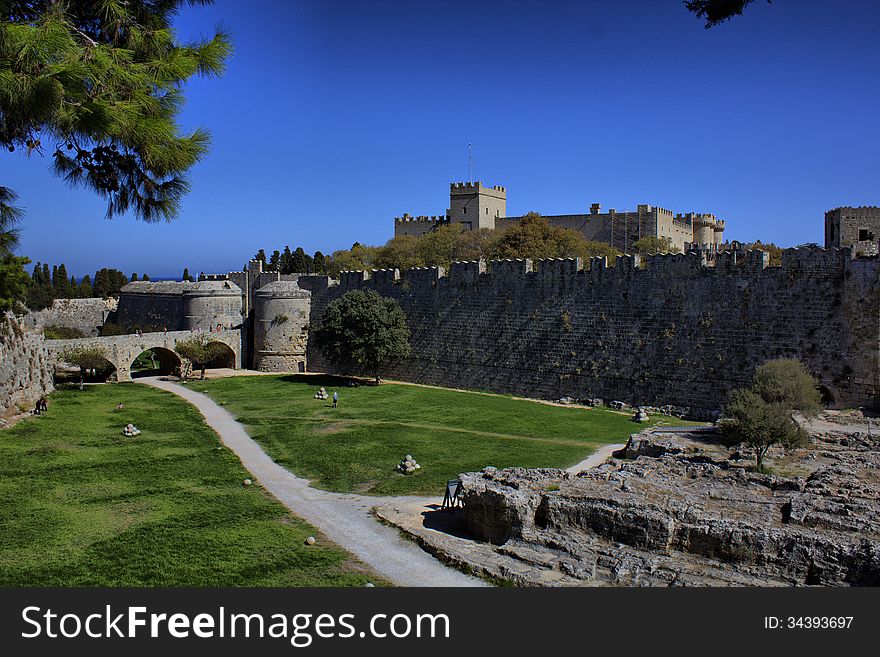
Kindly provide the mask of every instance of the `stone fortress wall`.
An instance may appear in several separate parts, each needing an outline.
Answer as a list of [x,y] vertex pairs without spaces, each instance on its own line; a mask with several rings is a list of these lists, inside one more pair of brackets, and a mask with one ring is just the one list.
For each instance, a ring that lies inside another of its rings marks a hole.
[[123,326],[154,327],[170,331],[187,330],[208,330],[220,325],[223,329],[238,328],[242,323],[242,290],[230,280],[216,281],[136,281],[123,286],[116,311],[110,315],[109,320]]
[[[769,267],[765,251],[692,251],[686,255],[622,256],[611,266],[605,259],[474,262],[453,262],[448,272],[440,268],[342,273],[338,282],[324,276],[263,272],[261,263],[253,260],[245,271],[202,277],[198,283],[136,282],[123,288],[115,321],[191,330],[222,326],[239,332],[241,366],[268,371],[333,371],[311,339],[328,304],[350,290],[366,288],[400,301],[412,332],[412,356],[389,367],[384,376],[412,382],[495,391],[542,398],[574,397],[624,401],[635,405],[674,406],[704,418],[718,413],[731,389],[748,384],[757,366],[776,357],[798,357],[819,380],[832,407],[875,407],[880,386],[880,257],[857,257],[858,243],[830,249],[806,248],[784,250],[781,267]],[[660,216],[718,235],[718,223],[694,216],[682,219],[661,208],[641,206],[639,218],[649,222]]]
[[87,336],[97,335],[100,328],[117,308],[115,299],[87,298],[81,299],[56,299],[51,306],[42,310],[29,312],[24,318],[25,325],[29,330],[41,331],[47,326],[60,326],[77,329]]
[[[8,312],[0,315],[0,415],[15,414],[21,411],[32,409],[36,400],[53,390],[52,363],[42,332],[27,329],[25,321]],[[0,426],[4,426],[5,421],[0,418]]]
[[[851,249],[786,249],[781,267],[769,267],[765,251],[720,253],[711,267],[701,254],[654,256],[640,262],[637,256],[619,257],[612,268],[603,258],[594,258],[587,268],[579,260],[512,261],[453,263],[447,273],[440,268],[345,273],[323,293],[313,294],[310,327],[316,327],[327,304],[349,290],[366,288],[398,300],[407,315],[412,335],[412,356],[386,369],[385,377],[407,381],[548,398],[600,398],[644,405],[689,407],[696,416],[712,416],[721,408],[730,389],[748,384],[756,366],[776,357],[800,358],[821,383],[826,399],[835,407],[875,406],[880,383],[877,337],[880,331],[880,258],[853,259]],[[310,342],[307,365],[311,371],[332,369]]]

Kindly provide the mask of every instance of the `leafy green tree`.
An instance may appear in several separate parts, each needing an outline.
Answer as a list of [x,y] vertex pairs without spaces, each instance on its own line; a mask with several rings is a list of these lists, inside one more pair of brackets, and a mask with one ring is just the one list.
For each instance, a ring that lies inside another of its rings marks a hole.
[[150,278],[148,274],[143,274],[142,279],[142,281],[149,282],[150,280]]
[[0,312],[9,310],[18,311],[24,310],[28,295],[29,285],[31,280],[26,271],[25,266],[31,262],[28,258],[5,255],[0,258]]
[[821,400],[815,380],[799,361],[791,359],[778,359],[769,361],[757,369],[751,388],[735,390],[731,393],[720,424],[724,441],[728,444],[746,443],[755,450],[757,469],[763,471],[763,460],[769,448],[776,444],[780,444],[787,448],[802,446],[808,441],[807,432],[792,418],[795,411],[806,417],[815,416],[821,408]]
[[[685,2],[686,8],[697,17],[706,20],[705,25],[706,29],[716,26],[736,16],[742,15],[745,8],[752,4],[756,0],[690,0]],[[771,0],[767,1],[771,4]]]
[[291,261],[291,265],[292,271],[288,273],[297,273],[306,274],[311,273],[312,267],[312,261],[311,257],[307,255],[302,247],[297,247],[292,256]]
[[84,187],[107,199],[108,218],[132,210],[142,221],[172,220],[178,213],[182,196],[190,189],[186,173],[205,154],[210,138],[204,129],[181,135],[178,125],[187,80],[195,75],[219,76],[231,51],[231,36],[221,28],[211,38],[189,43],[179,43],[170,22],[184,5],[209,4],[211,0],[41,0],[29,1],[1,0],[0,13],[0,144],[10,150],[23,149],[29,154],[52,148],[55,172],[71,184]]
[[[23,217],[23,210],[14,205],[18,197],[13,191],[0,185],[0,257],[12,256],[19,245],[20,239],[20,231],[18,227]],[[0,114],[0,121],[2,121],[2,114]]]
[[331,363],[344,366],[352,363],[374,375],[377,383],[381,382],[381,369],[392,361],[410,356],[410,333],[404,312],[396,300],[383,297],[371,290],[354,290],[331,302],[324,311],[320,325],[315,334],[318,346]]
[[[206,335],[202,335],[179,341],[175,344],[175,351],[183,358],[187,359],[192,363],[194,368],[201,370],[201,379],[205,379],[205,370],[211,363],[221,358],[226,353],[226,346],[221,343],[210,341],[210,337]],[[187,373],[184,371],[184,378]]]
[[52,279],[53,297],[56,299],[63,299],[71,297],[70,283],[66,268],[66,267],[63,263],[53,270],[53,281]]
[[488,258],[499,235],[499,231],[495,231],[483,228],[485,229],[465,231],[460,235],[457,241],[456,250],[453,260],[460,261],[474,261]]
[[371,266],[378,269],[404,269],[425,266],[425,260],[419,248],[419,242],[426,238],[405,235],[395,237],[387,242],[384,246],[378,248]]
[[138,275],[135,271],[134,273],[132,273],[129,279],[129,282],[136,282],[139,280]]
[[72,347],[63,351],[60,355],[60,360],[80,368],[80,389],[82,389],[85,378],[89,372],[96,376],[99,371],[106,370],[109,365],[105,348],[97,345],[91,346],[82,346]]
[[52,304],[53,296],[51,285],[51,281],[46,280],[44,274],[44,269],[42,263],[37,263],[34,267],[27,289],[26,302],[27,307],[32,310],[41,310],[48,307]]
[[671,254],[680,253],[681,249],[672,243],[672,238],[663,236],[646,236],[636,241],[632,245],[632,251],[637,254],[642,256],[664,254]]
[[619,253],[607,244],[588,241],[577,230],[552,226],[547,219],[532,211],[511,227],[503,231],[492,241],[488,245],[490,259],[524,259],[569,258],[580,257],[584,259],[601,255],[612,256]]
[[376,260],[380,247],[366,246],[356,242],[351,249],[337,251],[332,254],[332,259],[328,273],[337,277],[340,271],[351,271],[364,270],[374,268],[374,264]]
[[122,287],[128,283],[128,279],[124,273],[115,269],[103,268],[96,272],[93,287],[93,293],[95,297],[107,298],[111,296],[117,296]]
[[766,402],[780,404],[786,409],[797,411],[808,417],[815,416],[822,408],[821,397],[816,381],[803,364],[797,359],[773,359],[756,369],[752,390]]
[[313,265],[315,274],[327,274],[327,264],[325,255],[320,251],[316,251],[313,256]]
[[806,432],[792,420],[791,413],[779,404],[771,404],[762,399],[760,395],[749,389],[740,389],[731,393],[725,412],[725,416],[721,423],[724,439],[727,444],[747,443],[755,452],[757,470],[764,471],[763,460],[769,448],[776,444],[780,444],[787,448],[797,447],[806,443],[807,437]]
[[281,255],[279,250],[275,249],[269,259],[268,265],[267,266],[269,271],[279,271],[280,263],[280,259]]
[[183,271],[182,277],[182,281],[187,282],[193,282],[194,280],[189,273],[188,268],[185,267]]
[[437,266],[448,267],[452,261],[461,260],[461,244],[463,235],[467,232],[462,224],[450,224],[441,226],[419,238],[416,243],[415,255],[424,264],[406,265],[402,268],[409,266]]
[[94,296],[93,291],[90,275],[84,275],[79,284],[79,298],[90,298]]
[[280,256],[279,261],[279,267],[278,271],[283,274],[289,274],[293,272],[293,264],[292,260],[293,256],[289,246],[285,246],[283,252]]

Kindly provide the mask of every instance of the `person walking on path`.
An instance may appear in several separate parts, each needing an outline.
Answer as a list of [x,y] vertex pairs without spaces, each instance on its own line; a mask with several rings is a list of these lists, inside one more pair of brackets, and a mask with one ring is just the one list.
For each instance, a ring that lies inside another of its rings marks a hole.
[[338,392],[334,391],[332,398],[332,402],[333,408],[336,408],[338,404]]

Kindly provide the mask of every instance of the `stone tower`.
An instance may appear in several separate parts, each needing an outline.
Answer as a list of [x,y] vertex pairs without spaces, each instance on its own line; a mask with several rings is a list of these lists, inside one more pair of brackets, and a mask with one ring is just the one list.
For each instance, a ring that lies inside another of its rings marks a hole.
[[825,213],[825,247],[830,248],[852,246],[857,254],[875,255],[880,249],[880,207],[872,206],[864,206],[856,207],[846,206],[833,209]]
[[299,287],[298,282],[293,280],[281,280],[268,283],[256,291],[254,297],[254,369],[261,371],[295,371],[304,372],[306,368],[306,353],[311,296],[311,291]]
[[481,182],[469,183],[458,182],[450,184],[450,208],[447,213],[449,222],[463,224],[467,230],[474,230],[484,228],[494,230],[496,218],[506,218],[506,191],[504,187],[496,186],[484,186]]

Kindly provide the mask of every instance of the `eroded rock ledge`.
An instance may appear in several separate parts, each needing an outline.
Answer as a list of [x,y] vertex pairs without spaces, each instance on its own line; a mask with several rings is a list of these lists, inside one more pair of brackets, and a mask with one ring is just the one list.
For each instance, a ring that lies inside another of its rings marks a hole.
[[880,440],[864,433],[815,434],[813,447],[787,456],[786,467],[801,475],[788,477],[750,473],[740,455],[710,444],[701,435],[640,433],[609,463],[574,476],[556,469],[490,469],[462,475],[467,531],[477,547],[463,555],[476,569],[508,577],[520,585],[546,585],[551,570],[562,585],[880,585]]

